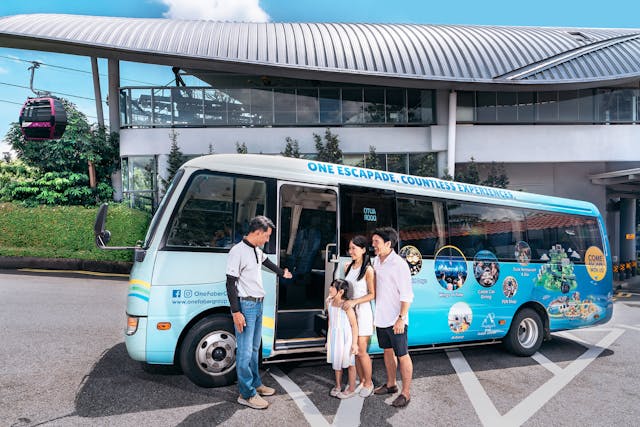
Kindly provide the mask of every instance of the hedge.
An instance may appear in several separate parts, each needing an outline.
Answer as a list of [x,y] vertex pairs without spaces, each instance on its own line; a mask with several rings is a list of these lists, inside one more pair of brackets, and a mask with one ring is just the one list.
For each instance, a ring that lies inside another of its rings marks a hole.
[[[93,229],[98,207],[66,206],[46,206],[26,207],[17,203],[0,203],[0,256],[20,256],[54,258],[72,258],[103,261],[132,261],[132,251],[104,251],[95,247]],[[149,214],[120,204],[111,204],[109,208],[106,228],[112,232],[111,246],[133,246],[138,241],[144,239],[150,219]]]

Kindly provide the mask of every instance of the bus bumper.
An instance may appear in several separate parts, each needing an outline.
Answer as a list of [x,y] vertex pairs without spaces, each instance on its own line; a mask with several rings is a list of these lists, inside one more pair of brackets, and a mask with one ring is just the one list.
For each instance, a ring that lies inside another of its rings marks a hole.
[[128,354],[133,360],[146,362],[146,341],[147,321],[147,317],[140,317],[138,318],[137,330],[131,334],[127,333],[125,335],[125,343]]

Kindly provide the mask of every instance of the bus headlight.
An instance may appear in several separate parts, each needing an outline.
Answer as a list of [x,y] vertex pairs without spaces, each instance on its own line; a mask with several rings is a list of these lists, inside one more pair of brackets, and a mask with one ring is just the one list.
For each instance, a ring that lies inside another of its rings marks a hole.
[[127,321],[127,328],[125,332],[128,336],[134,335],[137,331],[138,327],[138,317],[128,316]]

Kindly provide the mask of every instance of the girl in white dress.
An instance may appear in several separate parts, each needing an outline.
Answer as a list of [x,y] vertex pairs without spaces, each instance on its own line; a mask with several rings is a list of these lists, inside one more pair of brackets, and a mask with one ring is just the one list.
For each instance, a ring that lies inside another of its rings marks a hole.
[[344,309],[355,308],[358,325],[358,352],[356,358],[356,368],[360,381],[358,388],[359,395],[366,398],[373,393],[374,387],[372,381],[372,364],[367,349],[373,330],[373,314],[371,302],[375,297],[375,291],[374,270],[370,263],[370,258],[368,252],[368,241],[365,236],[357,235],[349,243],[349,251],[352,261],[345,265],[345,278],[350,284],[352,291],[351,299],[345,302]]
[[[336,279],[331,285],[329,292],[329,298],[327,298],[328,318],[327,361],[332,364],[335,374],[336,386],[331,390],[330,395],[342,399],[353,397],[356,393],[356,372],[354,355],[358,352],[357,339],[357,327],[356,317],[353,309],[343,310],[343,304],[348,299],[349,283],[341,279]],[[344,368],[348,368],[348,387],[342,392],[342,372]]]

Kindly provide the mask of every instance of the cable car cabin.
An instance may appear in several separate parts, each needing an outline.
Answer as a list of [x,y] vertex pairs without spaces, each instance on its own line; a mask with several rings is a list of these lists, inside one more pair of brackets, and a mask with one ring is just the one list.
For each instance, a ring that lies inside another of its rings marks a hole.
[[20,113],[19,122],[22,134],[26,140],[42,140],[57,139],[61,138],[66,128],[67,122],[67,116],[63,104],[59,99],[52,97],[45,97],[41,98],[29,98],[23,106]]

